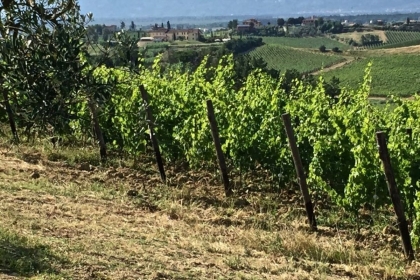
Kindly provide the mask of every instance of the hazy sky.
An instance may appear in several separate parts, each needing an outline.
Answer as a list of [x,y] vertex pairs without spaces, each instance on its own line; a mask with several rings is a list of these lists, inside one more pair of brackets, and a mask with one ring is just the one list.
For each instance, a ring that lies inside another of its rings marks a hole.
[[164,0],[156,0],[152,1],[138,0],[79,0],[81,7],[83,13],[92,12],[96,18],[129,18],[152,17],[187,16],[215,16],[219,15],[223,16],[236,15],[269,15],[278,16],[291,15],[301,13],[316,13],[321,12],[325,14],[354,13],[376,13],[397,11],[406,12],[416,12],[420,11],[420,0],[381,0],[359,1],[327,0],[303,0],[297,1],[275,0]]

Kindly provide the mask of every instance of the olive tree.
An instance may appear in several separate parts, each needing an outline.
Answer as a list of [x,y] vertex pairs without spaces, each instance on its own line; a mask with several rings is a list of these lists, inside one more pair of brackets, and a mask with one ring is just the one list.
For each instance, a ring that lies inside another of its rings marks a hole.
[[[82,15],[77,0],[2,0],[0,10],[0,70],[1,74],[0,87],[2,99],[1,106],[7,116],[15,141],[19,142],[17,126],[24,128],[28,132],[36,128],[42,131],[52,128],[58,133],[69,133],[69,122],[78,116],[70,110],[79,102],[87,102],[96,137],[99,142],[101,157],[106,159],[106,146],[103,138],[96,111],[97,106],[103,99],[102,93],[113,87],[112,80],[107,84],[97,81],[93,75],[93,71],[99,66],[105,64],[112,55],[116,55],[120,64],[133,68],[137,62],[132,58],[135,54],[135,43],[128,37],[120,34],[115,37],[118,42],[117,46],[111,49],[111,44],[101,47],[90,42],[86,26],[93,18],[92,14]],[[90,52],[93,47],[99,48],[97,52],[97,59],[92,60]]]

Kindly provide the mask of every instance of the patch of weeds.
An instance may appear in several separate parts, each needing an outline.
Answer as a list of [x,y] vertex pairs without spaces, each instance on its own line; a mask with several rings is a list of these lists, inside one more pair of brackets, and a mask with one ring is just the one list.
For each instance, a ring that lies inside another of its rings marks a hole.
[[274,215],[266,214],[260,214],[258,215],[252,216],[247,219],[245,223],[248,227],[249,228],[257,229],[267,231],[273,231],[276,227],[276,218]]
[[256,197],[250,201],[250,204],[253,209],[256,213],[276,213],[279,207],[279,204],[274,197],[267,196],[261,197]]
[[248,269],[249,267],[245,260],[244,260],[239,256],[235,256],[231,257],[227,257],[224,261],[225,264],[230,268],[234,270],[241,270]]
[[69,156],[69,163],[72,164],[88,163],[94,166],[99,166],[101,162],[99,152],[97,151],[88,150],[82,153],[71,153]]
[[63,162],[68,160],[68,156],[60,152],[52,152],[47,154],[47,160],[55,162]]
[[134,199],[134,203],[137,207],[148,210],[148,211],[153,212],[159,211],[163,209],[171,209],[171,203],[169,190],[164,186],[162,187],[158,187],[147,192],[140,192],[138,196]]
[[239,272],[237,275],[238,278],[236,279],[247,280],[256,280],[261,279],[255,276],[251,276],[245,273]]
[[58,274],[57,264],[63,264],[67,262],[64,259],[53,254],[47,246],[41,244],[37,244],[28,239],[10,231],[0,228],[0,269],[2,273],[11,274],[16,274],[27,277],[42,273]]

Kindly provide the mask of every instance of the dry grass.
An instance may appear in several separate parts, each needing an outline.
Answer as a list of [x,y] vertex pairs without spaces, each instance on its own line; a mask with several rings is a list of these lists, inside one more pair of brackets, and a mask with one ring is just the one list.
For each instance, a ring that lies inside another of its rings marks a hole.
[[[0,230],[0,279],[32,278],[37,279],[418,279],[419,264],[404,264],[398,237],[395,233],[381,233],[381,224],[363,229],[360,233],[336,224],[343,225],[343,213],[317,209],[320,231],[316,233],[307,230],[300,198],[295,192],[285,190],[277,194],[268,192],[252,192],[234,199],[225,199],[221,185],[214,173],[184,171],[168,168],[169,186],[162,185],[153,164],[147,164],[134,170],[120,163],[121,167],[77,166],[78,162],[96,163],[96,154],[91,150],[62,149],[54,152],[41,148],[0,149]],[[253,184],[263,184],[263,180],[255,178]],[[136,196],[126,195],[131,189]]]
[[380,30],[372,30],[374,31],[359,32],[355,31],[350,33],[343,33],[336,36],[340,38],[345,38],[352,39],[357,42],[361,42],[361,39],[362,35],[370,34],[379,36],[380,40],[382,40],[385,44],[387,41],[387,37],[384,31]]

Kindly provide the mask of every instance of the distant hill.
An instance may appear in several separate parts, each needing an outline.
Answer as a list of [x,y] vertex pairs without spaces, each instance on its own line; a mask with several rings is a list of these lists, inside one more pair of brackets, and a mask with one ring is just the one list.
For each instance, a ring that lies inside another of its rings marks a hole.
[[140,1],[136,0],[126,0],[122,1],[108,0],[97,1],[91,0],[79,0],[81,7],[83,13],[89,12],[93,12],[95,17],[99,19],[120,18],[138,18],[155,17],[159,18],[168,17],[197,16],[197,17],[220,16],[259,15],[282,17],[317,14],[364,14],[398,12],[416,12],[420,11],[420,0],[403,1],[397,0],[381,0],[359,1],[315,0],[288,1],[284,0],[232,0],[228,1],[224,0],[178,0],[174,1],[170,0]]

